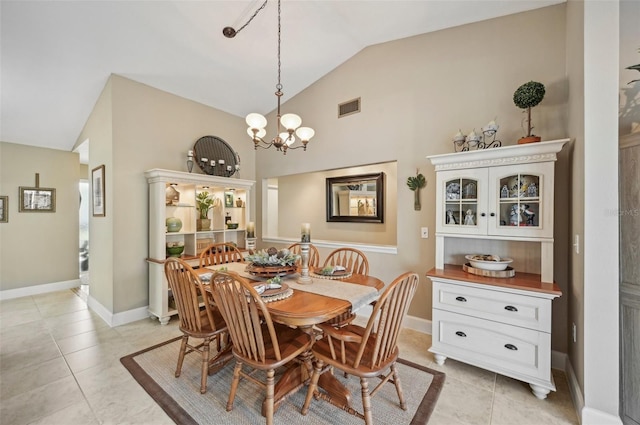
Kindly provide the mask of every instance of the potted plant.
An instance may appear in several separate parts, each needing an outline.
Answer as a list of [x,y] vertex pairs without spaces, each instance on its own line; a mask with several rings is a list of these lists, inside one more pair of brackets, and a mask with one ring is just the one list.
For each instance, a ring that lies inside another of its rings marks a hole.
[[414,191],[414,210],[419,211],[421,210],[421,206],[419,194],[420,189],[426,186],[426,180],[423,174],[419,173],[419,170],[416,171],[417,175],[414,177],[408,177],[407,184],[410,190]]
[[210,230],[211,225],[211,221],[208,217],[209,210],[213,207],[215,201],[215,197],[210,195],[209,192],[204,191],[197,194],[196,199],[197,208],[199,212],[199,217],[196,222],[197,226],[197,230]]
[[531,108],[534,107],[540,103],[544,97],[545,93],[545,88],[543,84],[538,82],[531,81],[522,85],[514,92],[513,99],[515,105],[520,108],[527,111],[527,135],[518,140],[519,144],[538,142],[542,139],[541,138],[532,134],[532,130],[533,128],[531,120]]

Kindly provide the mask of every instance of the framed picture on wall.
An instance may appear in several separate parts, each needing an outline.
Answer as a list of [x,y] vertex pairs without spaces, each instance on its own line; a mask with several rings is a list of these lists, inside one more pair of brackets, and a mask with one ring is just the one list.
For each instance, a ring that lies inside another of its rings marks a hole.
[[233,192],[225,192],[224,197],[225,203],[225,207],[227,208],[232,207],[234,206],[233,201],[234,203],[234,196]]
[[0,223],[7,223],[8,221],[8,196],[0,196]]
[[19,187],[20,202],[19,207],[19,212],[55,212],[56,204],[56,189],[51,188],[31,187]]
[[105,203],[105,165],[100,165],[92,170],[92,215],[95,217],[104,217],[106,212]]

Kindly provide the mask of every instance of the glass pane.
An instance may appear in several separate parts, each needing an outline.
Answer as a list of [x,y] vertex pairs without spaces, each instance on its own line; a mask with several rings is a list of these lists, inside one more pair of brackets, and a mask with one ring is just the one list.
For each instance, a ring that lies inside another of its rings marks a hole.
[[456,179],[445,182],[446,194],[446,200],[456,200],[461,198],[461,192],[460,179]]
[[445,224],[452,225],[457,225],[461,224],[461,211],[459,205],[447,205],[447,210],[445,216]]
[[477,184],[476,180],[466,179],[462,179],[462,199],[477,199]]
[[461,223],[466,226],[476,226],[477,220],[477,204],[473,203],[465,203],[461,205],[464,212],[464,217]]

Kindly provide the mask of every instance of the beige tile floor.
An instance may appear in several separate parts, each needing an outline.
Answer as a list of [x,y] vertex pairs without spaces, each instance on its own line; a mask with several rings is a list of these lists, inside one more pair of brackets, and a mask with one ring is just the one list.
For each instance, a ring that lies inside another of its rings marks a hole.
[[[80,296],[69,290],[0,302],[0,425],[41,424],[51,425],[130,424],[147,424],[160,425],[173,423],[120,364],[119,358],[180,334],[174,318],[167,326],[161,326],[157,320],[148,319],[117,327],[111,328],[89,309]],[[554,371],[558,392],[552,392],[545,401],[537,400],[523,383],[451,360],[438,367],[427,350],[430,345],[430,336],[416,331],[404,330],[400,341],[402,358],[443,371],[447,374],[445,385],[429,425],[498,424],[579,424],[571,400],[565,375],[559,371]]]

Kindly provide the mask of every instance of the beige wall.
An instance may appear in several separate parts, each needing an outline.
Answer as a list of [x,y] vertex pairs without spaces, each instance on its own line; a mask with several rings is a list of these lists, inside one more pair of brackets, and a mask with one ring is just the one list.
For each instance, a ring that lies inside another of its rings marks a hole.
[[[571,236],[577,235],[584,236],[584,215],[578,212],[584,211],[584,81],[584,25],[583,21],[584,5],[583,1],[570,1],[567,6],[567,74],[569,78],[571,98],[569,114],[569,132],[574,141],[569,147],[572,160],[570,164],[571,178],[571,189],[570,194],[572,215],[570,220]],[[584,291],[584,257],[570,251],[567,256],[570,266],[570,284],[567,295],[570,300],[567,318],[567,328],[575,323],[579,332],[577,342],[569,345],[567,352],[579,383],[583,387],[584,377],[584,311],[583,307]]]
[[[145,261],[148,251],[148,190],[143,171],[153,168],[186,171],[186,153],[201,136],[210,135],[221,137],[237,150],[242,160],[240,174],[243,179],[253,180],[255,167],[253,146],[247,140],[245,123],[243,119],[113,74],[78,142],[89,139],[90,168],[106,164],[106,217],[92,217],[90,244],[91,260],[90,295],[98,294],[97,300],[115,314],[148,305],[148,275]],[[194,172],[200,172],[195,166]],[[251,217],[256,217],[252,210]]]
[[[79,276],[79,191],[78,187],[79,171],[79,161],[78,154],[57,150],[0,142],[0,195],[9,196],[9,223],[0,223],[0,290],[3,291],[39,285],[77,280]],[[56,189],[56,209],[55,213],[35,212],[19,212],[19,187],[35,187],[35,173],[39,173],[39,187]]]
[[[312,230],[312,240],[343,241],[366,244],[389,245],[395,246],[397,241],[397,221],[396,162],[351,168],[346,170],[335,170],[324,172],[307,173],[283,177],[278,180],[278,197],[279,201],[278,212],[279,231],[277,236],[296,239],[300,237],[300,223],[307,222],[313,223]],[[377,173],[382,171],[385,175],[385,186],[393,190],[385,190],[385,202],[384,223],[326,222],[326,178],[351,175]],[[296,207],[291,209],[292,199]]]
[[[397,178],[395,190],[397,194],[397,255],[370,254],[371,273],[389,281],[406,270],[414,270],[423,277],[409,314],[426,319],[431,319],[431,282],[423,276],[435,264],[435,239],[420,239],[420,226],[429,227],[432,236],[435,229],[435,173],[426,156],[453,151],[451,137],[460,129],[466,133],[482,127],[495,117],[500,127],[498,137],[506,145],[514,145],[523,134],[520,124],[524,114],[513,104],[512,97],[517,87],[532,79],[546,85],[547,97],[533,110],[534,132],[547,140],[568,137],[567,118],[568,86],[565,63],[565,4],[476,23],[368,47],[286,103],[282,111],[300,113],[304,123],[317,131],[306,152],[292,151],[285,156],[266,151],[257,152],[256,173],[258,179],[397,160]],[[413,211],[413,193],[405,187],[407,177],[415,175],[417,168],[427,177],[427,186],[422,191],[422,212]],[[566,305],[562,311],[554,311],[553,347],[566,347]],[[362,113],[337,119],[337,104],[358,97],[362,98]],[[558,284],[567,293],[566,276]],[[563,180],[565,192],[569,181]],[[561,214],[568,215],[566,208]]]

